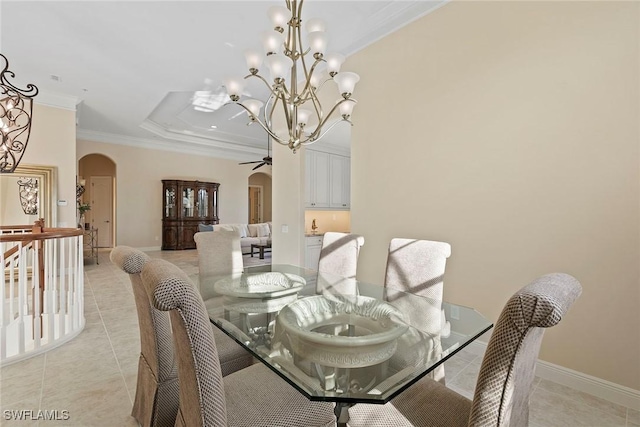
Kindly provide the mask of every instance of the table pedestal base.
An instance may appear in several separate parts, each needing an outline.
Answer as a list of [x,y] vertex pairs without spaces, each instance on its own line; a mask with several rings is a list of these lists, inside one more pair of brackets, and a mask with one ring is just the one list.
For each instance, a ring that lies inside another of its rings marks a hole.
[[336,401],[336,405],[334,409],[334,414],[336,415],[337,425],[339,427],[346,427],[349,419],[348,409],[354,405],[353,403],[337,402]]

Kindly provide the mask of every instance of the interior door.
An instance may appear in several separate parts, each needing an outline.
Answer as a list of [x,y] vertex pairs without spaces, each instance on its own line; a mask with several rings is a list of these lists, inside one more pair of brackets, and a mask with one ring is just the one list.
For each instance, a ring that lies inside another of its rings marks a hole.
[[262,186],[249,186],[249,223],[252,224],[261,223],[263,214],[262,199]]
[[113,178],[109,176],[90,176],[91,192],[91,222],[93,227],[98,229],[98,247],[104,247],[108,248],[113,247]]

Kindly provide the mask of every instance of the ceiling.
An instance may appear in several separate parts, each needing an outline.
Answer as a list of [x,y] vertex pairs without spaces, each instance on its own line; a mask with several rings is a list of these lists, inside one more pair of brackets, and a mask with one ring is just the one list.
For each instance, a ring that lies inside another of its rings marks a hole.
[[[284,5],[284,1],[12,1],[2,0],[0,4],[0,50],[9,60],[20,87],[33,82],[42,91],[35,100],[47,104],[77,104],[77,138],[151,148],[166,149],[245,161],[260,159],[266,152],[266,135],[258,125],[247,126],[247,117],[238,106],[230,105],[206,112],[193,109],[194,94],[207,88],[218,89],[226,76],[243,76],[247,74],[243,51],[248,48],[260,49],[260,34],[272,27],[265,11],[273,4]],[[424,1],[341,1],[307,0],[304,4],[303,19],[320,18],[326,21],[330,52],[338,52],[348,56],[443,4],[446,0]],[[349,150],[350,125],[341,122],[318,143]],[[257,99],[266,93],[263,87],[248,85],[247,92]]]

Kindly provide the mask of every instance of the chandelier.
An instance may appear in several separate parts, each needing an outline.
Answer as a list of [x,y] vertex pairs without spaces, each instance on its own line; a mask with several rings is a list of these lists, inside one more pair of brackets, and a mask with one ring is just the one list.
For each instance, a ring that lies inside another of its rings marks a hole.
[[[274,31],[265,32],[263,36],[264,55],[253,50],[245,51],[249,74],[243,78],[230,78],[225,81],[226,90],[232,102],[242,107],[248,114],[250,120],[249,124],[256,122],[266,131],[273,140],[282,145],[286,145],[295,152],[300,146],[314,143],[320,139],[339,122],[345,121],[351,124],[350,117],[356,101],[351,96],[359,77],[355,72],[340,72],[340,68],[345,59],[342,54],[325,54],[327,43],[324,22],[318,19],[310,19],[305,24],[307,32],[306,36],[307,48],[303,45],[302,16],[302,8],[304,0],[286,0],[286,6],[273,6],[269,8],[268,13],[274,25]],[[266,85],[270,93],[265,103],[256,99],[240,99],[248,78],[257,78]],[[331,79],[337,84],[340,97],[325,116],[317,93]],[[275,111],[281,111],[286,125],[274,124],[274,115]],[[269,80],[259,73],[263,60],[270,73]],[[326,123],[338,110],[341,117],[330,125]],[[329,76],[323,79],[322,72],[317,68],[324,63]]]
[[0,55],[5,64],[0,75],[0,132],[2,139],[0,146],[0,173],[10,173],[14,171],[21,159],[28,143],[31,126],[33,99],[38,93],[38,88],[32,84],[28,84],[25,91],[14,86],[8,81],[8,77],[15,78],[15,73],[8,70],[9,64],[8,60],[4,55]]
[[21,206],[25,214],[30,215],[36,215],[38,212],[38,181],[34,178],[21,177],[17,182],[19,189],[19,195]]

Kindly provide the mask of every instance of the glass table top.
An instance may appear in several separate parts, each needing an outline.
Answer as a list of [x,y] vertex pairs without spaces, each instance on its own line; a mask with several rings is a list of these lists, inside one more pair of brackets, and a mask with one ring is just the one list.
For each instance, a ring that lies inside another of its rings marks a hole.
[[220,277],[203,286],[212,286],[219,296],[205,300],[211,322],[248,350],[259,360],[310,399],[349,403],[385,403],[433,370],[492,327],[492,323],[472,308],[457,305],[351,279],[347,279],[291,265],[266,265],[248,268],[241,274]]

